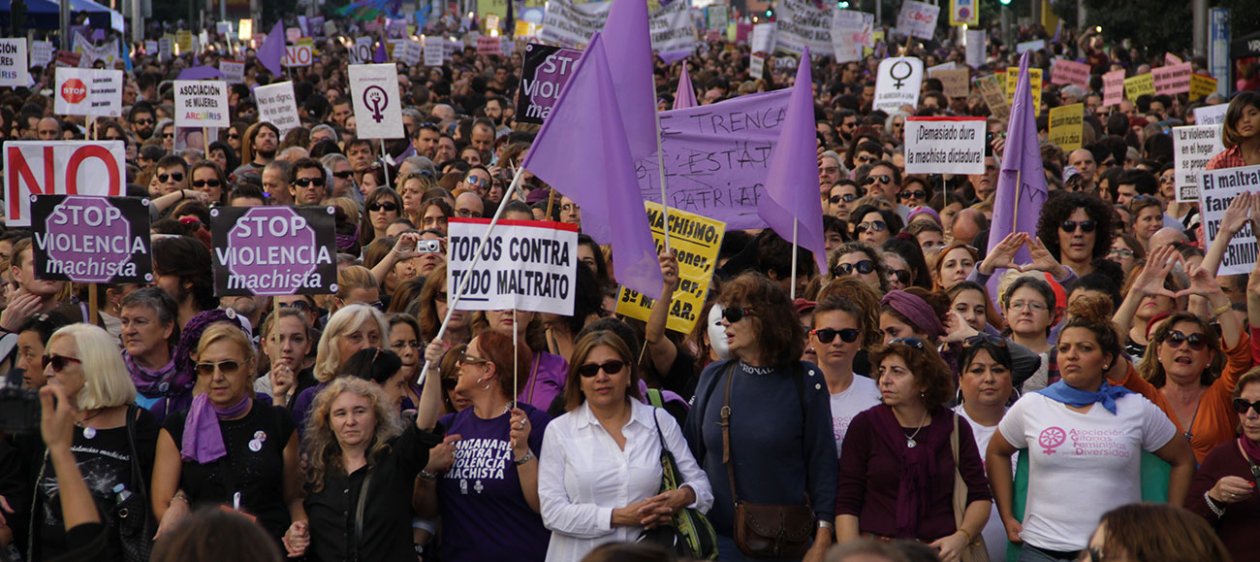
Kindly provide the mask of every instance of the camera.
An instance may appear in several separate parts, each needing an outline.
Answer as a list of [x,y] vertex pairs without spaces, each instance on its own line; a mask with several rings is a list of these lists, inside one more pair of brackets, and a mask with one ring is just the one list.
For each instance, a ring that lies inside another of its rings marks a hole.
[[428,240],[419,240],[416,244],[416,253],[440,253],[442,252],[440,240],[434,240],[430,239]]
[[15,434],[38,433],[40,428],[40,403],[37,391],[14,387],[0,388],[0,432]]

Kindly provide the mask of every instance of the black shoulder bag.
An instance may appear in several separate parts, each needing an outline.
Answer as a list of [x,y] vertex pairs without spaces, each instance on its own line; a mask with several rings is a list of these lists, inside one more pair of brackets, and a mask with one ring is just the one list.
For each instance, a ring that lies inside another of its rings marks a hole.
[[[671,522],[644,531],[638,541],[656,543],[675,553],[682,559],[716,560],[718,556],[717,535],[710,521],[699,510],[692,508],[684,508],[675,514]],[[654,407],[653,414],[661,449],[660,458],[662,469],[662,477],[659,492],[677,490],[684,481],[679,472],[676,460],[665,442],[656,413],[660,410],[661,398],[660,391],[656,389],[649,389],[649,399]]]

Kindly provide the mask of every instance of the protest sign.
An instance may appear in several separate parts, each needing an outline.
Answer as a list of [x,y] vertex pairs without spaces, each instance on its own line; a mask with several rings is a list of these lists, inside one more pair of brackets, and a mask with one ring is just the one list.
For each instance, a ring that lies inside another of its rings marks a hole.
[[1053,60],[1051,68],[1051,83],[1057,85],[1064,85],[1075,84],[1088,88],[1091,71],[1090,65],[1086,64],[1064,59],[1057,58]]
[[289,130],[301,126],[300,118],[297,110],[292,82],[286,81],[279,83],[256,87],[254,91],[259,114],[258,121],[270,122],[279,129],[282,139]]
[[[785,115],[790,87],[765,93],[742,96],[714,104],[659,113],[662,146],[665,162],[670,210],[677,208],[725,222],[732,229],[765,228],[765,223],[757,215],[757,203],[764,189],[770,154],[777,142]],[[661,195],[657,159],[655,153],[634,163],[641,193],[645,201],[660,202]]]
[[944,95],[950,98],[967,98],[970,94],[970,69],[965,67],[963,68],[941,69],[928,71],[928,76],[932,78],[936,78],[941,81]]
[[243,83],[244,79],[244,70],[245,64],[242,62],[226,60],[219,61],[219,70],[225,82],[230,84]]
[[1084,121],[1084,105],[1080,103],[1051,108],[1048,118],[1049,122],[1049,141],[1059,146],[1065,154],[1082,147],[1082,140]]
[[1156,95],[1152,73],[1147,73],[1128,78],[1124,80],[1124,97],[1130,101],[1135,101],[1139,96],[1146,95]]
[[31,223],[30,199],[34,195],[62,194],[77,195],[122,196],[125,190],[125,150],[123,141],[7,141],[4,145],[4,157],[6,224],[11,227],[30,227]]
[[1190,62],[1174,65],[1154,68],[1151,73],[1156,94],[1169,94],[1188,93],[1190,89],[1190,80],[1193,73]]
[[1165,52],[1165,65],[1169,66],[1183,63],[1184,61],[1171,52]]
[[987,43],[987,34],[985,30],[981,29],[968,29],[965,34],[966,46],[965,56],[966,64],[973,68],[979,68],[985,65],[986,59],[986,52],[985,47]]
[[178,30],[175,35],[175,44],[180,54],[187,54],[193,50],[193,36],[191,32],[187,30]]
[[[652,14],[649,22],[650,28],[650,39],[652,48],[661,53],[667,53],[679,51],[692,51],[699,44],[690,11],[689,2],[670,2]],[[828,35],[827,46],[829,47],[830,39]]]
[[226,128],[230,126],[227,89],[226,83],[222,81],[212,81],[176,80],[174,84],[175,96],[175,122],[177,127],[193,127]]
[[452,292],[463,288],[467,276],[467,291],[460,294],[458,310],[504,310],[513,309],[569,316],[573,314],[576,267],[585,267],[577,263],[577,225],[556,222],[500,220],[483,245],[475,270],[472,263],[476,258],[479,241],[486,232],[490,219],[452,218],[449,223],[448,286]]
[[121,116],[123,77],[123,71],[58,67],[55,71],[56,82],[55,89],[54,112],[60,115],[77,115],[117,117]]
[[1006,95],[1002,75],[995,74],[978,78],[976,82],[977,87],[979,88],[991,115],[999,119],[1005,119],[1009,116],[1010,104]]
[[[713,273],[717,266],[718,255],[725,230],[725,224],[709,218],[671,208],[668,212],[668,230],[671,249],[677,253],[680,283],[673,296],[666,325],[667,329],[684,334],[691,333],[705,304]],[[623,286],[617,298],[616,313],[647,322],[655,303],[653,299]],[[660,204],[645,201],[649,225],[658,249],[664,247],[665,214]]]
[[949,9],[949,26],[961,26],[965,25],[974,27],[979,25],[979,0],[950,0]]
[[499,56],[503,55],[502,38],[495,36],[482,36],[477,38],[476,44],[477,54],[480,56],[491,56],[489,55]]
[[873,47],[873,35],[874,15],[867,13],[850,10],[833,10],[831,25],[831,43],[836,62],[841,63],[856,61],[861,61],[863,54],[863,49]]
[[1219,104],[1200,107],[1194,109],[1195,125],[1223,124],[1225,120],[1225,114],[1228,108],[1228,104],[1223,103]]
[[[51,41],[43,41],[37,40],[31,42],[30,49],[30,66],[35,67],[45,67],[52,62],[54,49]],[[156,43],[153,50],[156,51]]]
[[158,49],[159,61],[164,62],[168,61],[173,57],[174,41],[173,37],[165,36],[158,40]]
[[[923,63],[920,59],[913,57],[892,57],[884,59],[879,63],[873,109],[891,113],[900,110],[904,104],[916,108],[924,73]],[[918,3],[911,0],[907,3]]]
[[[1041,97],[1043,85],[1043,70],[1039,68],[1029,68],[1030,91],[1035,111],[1035,115],[1039,116],[1041,107]],[[1009,67],[1006,74],[1006,84],[1005,88],[1008,105],[1014,106],[1014,95],[1019,76],[1019,67]]]
[[31,207],[33,220],[33,250],[36,277],[40,279],[92,283],[133,283],[148,284],[153,282],[150,231],[149,200],[140,198],[67,195],[32,195]]
[[904,0],[897,19],[896,30],[903,35],[928,40],[933,38],[940,9],[939,6],[913,0]]
[[397,68],[395,64],[349,65],[349,77],[351,85],[353,106],[356,119],[358,138],[387,139],[405,138],[405,132],[402,121],[399,85],[397,78]]
[[0,87],[28,87],[31,82],[29,71],[30,66],[27,55],[27,39],[15,38],[8,38],[0,40]]
[[1118,105],[1123,98],[1125,86],[1125,71],[1121,69],[1105,73],[1103,76],[1104,87],[1103,106],[1107,106]]
[[558,98],[581,52],[554,46],[531,44],[526,45],[523,59],[521,84],[518,90],[516,121],[541,124],[546,119]]
[[[1260,190],[1260,166],[1248,166],[1209,171],[1204,171],[1201,176],[1200,191],[1200,207],[1203,217],[1202,221],[1206,242],[1206,247],[1210,247],[1220,232],[1220,226],[1225,212],[1234,197],[1245,192],[1255,193]],[[1217,275],[1244,275],[1249,273],[1256,262],[1259,242],[1251,230],[1251,221],[1246,221],[1244,228],[1232,238],[1218,269]]]
[[1027,51],[1033,51],[1040,50],[1045,48],[1045,40],[1042,39],[1018,43],[1016,46],[1016,54],[1022,54]]
[[73,51],[81,56],[79,65],[83,68],[93,68],[98,61],[103,62],[106,69],[114,69],[114,63],[118,60],[120,51],[118,39],[114,39],[101,45],[97,45],[84,36],[76,33],[73,47]]
[[549,0],[546,5],[546,10],[540,39],[544,41],[567,46],[584,45],[595,31],[599,31],[603,26],[612,2],[601,2],[576,4],[569,0]]
[[365,37],[357,37],[349,52],[350,64],[369,64],[373,62],[373,45],[374,41],[372,37],[369,36]]
[[982,118],[960,117],[912,117],[905,119],[905,172],[912,174],[983,174],[986,145],[986,120]]
[[433,67],[441,66],[446,57],[446,41],[440,36],[430,35],[424,37],[423,52],[424,66]]
[[798,55],[802,53],[803,48],[808,47],[812,53],[822,54],[833,48],[831,35],[833,18],[830,12],[835,10],[825,3],[820,7],[807,0],[779,0],[776,4],[776,18],[777,48]]
[[774,49],[775,37],[775,23],[761,23],[754,25],[750,45],[750,74],[755,79],[761,79],[764,75],[765,62],[770,56]]
[[1214,93],[1217,87],[1217,80],[1213,77],[1200,74],[1193,74],[1190,76],[1189,89],[1189,97],[1190,101],[1195,101],[1200,100]]
[[1206,170],[1206,165],[1211,158],[1224,150],[1222,143],[1222,124],[1174,127],[1172,131],[1174,146],[1174,167],[1176,191],[1176,202],[1199,202],[1199,184],[1200,174]]
[[285,30],[285,37],[288,42],[295,42],[302,37],[303,33],[301,28],[297,27],[286,27]]
[[393,55],[394,60],[410,66],[414,66],[420,63],[422,55],[422,46],[418,41],[407,39],[403,39],[395,48]]
[[269,206],[265,207],[224,207],[211,209],[212,259],[215,294],[221,296],[316,294],[337,293],[336,242],[334,208],[314,206],[305,207]]
[[303,67],[310,66],[313,61],[313,43],[308,40],[304,41],[300,41],[293,45],[287,45],[285,48],[285,53],[282,59],[282,66],[287,67]]
[[728,25],[730,12],[730,6],[723,4],[712,4],[704,8],[705,12],[707,29],[725,32]]

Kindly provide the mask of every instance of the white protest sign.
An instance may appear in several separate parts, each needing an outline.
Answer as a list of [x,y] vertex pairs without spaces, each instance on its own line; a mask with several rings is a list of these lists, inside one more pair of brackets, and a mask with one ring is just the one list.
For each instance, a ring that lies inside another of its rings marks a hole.
[[373,37],[358,37],[350,50],[349,56],[351,64],[367,64],[373,62]]
[[0,87],[25,87],[30,85],[29,64],[27,54],[27,40],[20,38],[0,39]]
[[902,105],[916,106],[924,73],[923,61],[914,57],[895,57],[882,60],[879,66],[873,108],[890,113],[900,110]]
[[775,23],[754,24],[751,41],[750,56],[750,73],[753,79],[761,79],[764,75],[765,62],[774,50],[775,34]]
[[410,39],[406,39],[401,41],[396,45],[393,53],[393,57],[395,61],[403,63],[409,66],[415,66],[420,62],[422,54],[422,47],[419,42]]
[[466,276],[468,289],[460,295],[457,310],[501,310],[514,309],[568,316],[573,314],[577,261],[577,230],[575,225],[550,222],[500,220],[481,248],[481,258],[473,269],[478,242],[485,233],[490,221],[486,219],[451,218],[449,226],[448,285],[451,291],[463,286]]
[[873,33],[874,15],[867,13],[849,10],[832,10],[831,35],[832,48],[837,63],[860,61],[863,56],[863,49],[873,47]]
[[97,61],[103,61],[106,69],[113,69],[115,62],[119,59],[120,49],[117,37],[102,45],[96,45],[81,34],[76,33],[74,42],[73,51],[81,55],[80,66],[84,68],[93,68]]
[[981,174],[985,173],[984,160],[985,154],[986,120],[982,118],[956,117],[908,117],[905,122],[905,172],[912,174]]
[[1196,125],[1224,124],[1225,120],[1225,114],[1229,104],[1219,104],[1199,107],[1194,110],[1195,121]]
[[442,66],[445,57],[446,41],[440,36],[431,35],[424,37],[423,55],[424,61],[424,65],[429,67]]
[[651,16],[650,23],[650,33],[652,49],[664,53],[693,49],[699,43],[689,9],[689,2],[679,2],[675,1],[664,6]]
[[973,68],[978,68],[984,66],[986,59],[986,44],[987,42],[986,31],[982,29],[968,29],[965,36],[966,44],[966,64]]
[[933,38],[939,13],[941,7],[913,0],[905,0],[897,20],[896,31],[904,35],[929,40]]
[[226,60],[219,61],[219,69],[225,82],[231,84],[244,83],[244,72],[245,64],[242,62]]
[[1030,50],[1039,50],[1045,48],[1045,39],[1039,39],[1032,41],[1018,43],[1016,47],[1017,54],[1021,54]]
[[775,4],[777,9],[776,16],[777,48],[797,55],[801,54],[804,47],[808,47],[813,54],[821,54],[833,49],[831,7],[825,2],[822,8],[807,0],[781,0]]
[[310,66],[313,60],[313,45],[309,42],[299,42],[298,44],[292,45],[287,45],[282,62],[284,67],[303,67]]
[[56,82],[54,112],[60,115],[77,115],[117,117],[121,116],[121,99],[123,84],[123,71],[57,67],[55,71]]
[[1210,158],[1224,150],[1222,143],[1222,124],[1174,127],[1172,131],[1174,146],[1174,161],[1176,192],[1176,202],[1199,202],[1199,192],[1198,192],[1200,173],[1206,170],[1206,166]]
[[11,227],[27,227],[31,226],[30,205],[32,195],[63,194],[114,196],[124,195],[126,180],[125,150],[123,141],[9,141],[4,144],[5,206],[6,224]]
[[300,118],[297,110],[292,82],[286,81],[279,83],[256,87],[254,93],[257,103],[260,121],[273,123],[278,129],[282,138],[290,130],[301,126]]
[[224,81],[175,80],[174,84],[175,98],[175,117],[176,127],[211,128],[226,128],[230,126],[227,85]]
[[583,45],[588,42],[592,34],[602,28],[613,2],[597,2],[576,4],[569,0],[548,0],[541,33],[541,40],[567,46]]
[[[1235,196],[1245,192],[1254,193],[1260,190],[1260,166],[1249,166],[1202,172],[1200,187],[1200,207],[1203,217],[1202,221],[1207,247],[1211,246],[1219,232],[1224,213]],[[1247,221],[1242,230],[1232,238],[1218,269],[1217,275],[1248,274],[1256,262],[1258,249],[1257,239],[1251,231],[1250,221]]]
[[31,41],[30,50],[30,66],[45,67],[53,61],[54,55],[53,44],[49,41],[38,41]]
[[392,63],[349,66],[349,78],[352,90],[352,100],[359,138],[384,139],[406,138],[402,120],[400,96],[396,65]]

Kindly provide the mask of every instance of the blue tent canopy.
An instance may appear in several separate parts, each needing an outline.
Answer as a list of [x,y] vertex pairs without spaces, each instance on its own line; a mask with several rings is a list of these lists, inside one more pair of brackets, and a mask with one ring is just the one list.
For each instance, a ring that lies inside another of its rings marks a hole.
[[[76,14],[87,12],[91,27],[112,29],[120,33],[124,32],[124,19],[121,13],[95,2],[91,0],[69,0],[72,12]],[[55,30],[59,28],[59,3],[55,0],[25,0],[27,12],[25,22],[27,28],[46,30]],[[9,27],[12,0],[0,0],[0,26]]]

